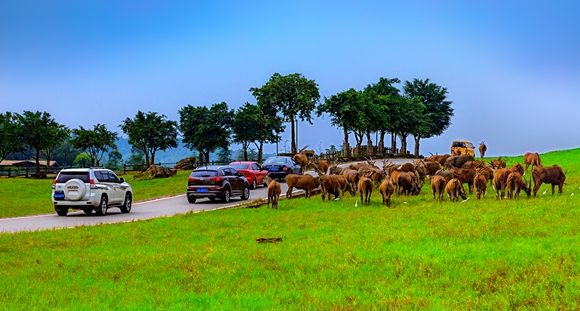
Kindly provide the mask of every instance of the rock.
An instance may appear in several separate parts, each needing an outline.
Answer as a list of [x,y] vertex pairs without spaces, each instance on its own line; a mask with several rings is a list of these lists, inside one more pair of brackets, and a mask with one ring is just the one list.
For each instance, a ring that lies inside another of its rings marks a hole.
[[195,166],[196,157],[194,156],[186,158],[185,158],[176,163],[176,164],[174,167],[174,169],[179,170],[192,170],[196,167]]
[[175,175],[176,171],[175,169],[166,168],[158,165],[151,165],[146,171],[150,179],[151,178],[163,178],[170,177],[174,175]]

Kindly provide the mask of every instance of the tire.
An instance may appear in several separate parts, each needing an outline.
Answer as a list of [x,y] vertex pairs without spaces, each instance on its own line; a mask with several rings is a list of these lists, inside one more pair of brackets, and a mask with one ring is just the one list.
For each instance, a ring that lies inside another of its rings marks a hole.
[[91,206],[90,208],[88,207],[86,208],[84,208],[83,211],[85,214],[91,214],[93,212],[93,208]]
[[193,204],[194,203],[196,202],[196,197],[194,196],[187,196],[187,198],[188,202]]
[[66,182],[64,186],[64,190],[65,196],[68,200],[73,201],[78,201],[82,199],[85,195],[86,193],[86,188],[85,183],[81,180],[77,178],[75,178]]
[[132,197],[131,193],[127,193],[123,204],[120,208],[121,213],[128,213],[131,211],[132,205]]
[[251,187],[251,189],[256,189],[257,187],[257,181],[254,177]]
[[242,196],[241,197],[242,200],[248,200],[250,195],[250,192],[248,187],[244,187]]
[[222,201],[226,203],[229,203],[231,198],[231,192],[229,188],[227,188],[224,193],[223,198],[222,196]]
[[103,195],[101,198],[101,200],[99,206],[97,210],[97,214],[103,216],[104,216],[107,214],[108,206],[107,207],[108,202],[107,197]]
[[68,212],[68,208],[64,207],[57,209],[55,209],[55,210],[58,216],[66,216]]

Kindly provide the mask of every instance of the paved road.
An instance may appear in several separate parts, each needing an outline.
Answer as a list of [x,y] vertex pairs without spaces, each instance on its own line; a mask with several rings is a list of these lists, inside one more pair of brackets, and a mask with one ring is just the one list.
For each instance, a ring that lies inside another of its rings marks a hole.
[[[242,203],[244,204],[260,198],[267,198],[266,187],[259,186],[257,189],[251,190],[249,201],[244,201],[237,197],[232,198],[231,202],[226,204],[217,200],[212,202],[207,199],[200,199],[194,204],[188,203],[185,194],[142,202],[134,202],[131,212],[127,214],[122,214],[118,208],[110,208],[106,216],[99,216],[95,214],[86,214],[82,211],[76,212],[69,212],[66,217],[57,216],[56,213],[49,214],[23,217],[0,219],[0,232],[9,232],[30,231],[59,228],[72,228],[78,226],[128,222],[159,217],[170,216],[177,214],[183,214],[191,211],[195,212],[212,210],[232,207]],[[404,159],[393,159],[392,162],[397,163],[401,163],[410,162],[410,160]],[[281,183],[282,187],[282,194],[286,193],[287,187],[285,183]],[[380,166],[382,161],[377,161],[376,164]],[[184,180],[184,189],[186,183]]]

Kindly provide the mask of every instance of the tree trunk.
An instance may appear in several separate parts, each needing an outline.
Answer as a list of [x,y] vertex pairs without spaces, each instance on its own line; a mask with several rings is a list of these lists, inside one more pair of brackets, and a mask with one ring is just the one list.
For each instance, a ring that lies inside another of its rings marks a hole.
[[47,157],[45,169],[45,175],[48,175],[48,171],[50,166],[50,155],[47,156]]
[[406,142],[407,136],[403,134],[400,134],[401,144],[401,148],[400,152],[402,155],[406,155],[407,153],[407,140]]
[[346,127],[343,127],[344,133],[343,151],[343,155],[346,157],[350,157],[351,156],[350,147],[348,141],[348,131]]
[[39,160],[40,154],[40,150],[36,150],[36,157],[35,161],[36,161],[35,173],[37,178],[39,177],[40,171],[40,164]]
[[379,139],[378,146],[379,152],[380,154],[384,154],[385,145],[384,138],[386,131],[382,130],[381,130],[379,134]]
[[372,157],[373,155],[373,146],[371,136],[371,132],[369,131],[368,130],[366,134],[367,136],[367,146],[366,155]]
[[294,118],[293,116],[290,122],[291,124],[291,152],[294,154],[299,153],[297,152],[298,150],[296,145],[295,134],[295,127]]
[[397,146],[396,135],[393,131],[391,134],[391,153],[394,154],[396,153]]
[[145,154],[145,164],[147,169],[150,165],[150,162],[149,155],[146,151]]
[[414,155],[417,157],[419,157],[420,141],[420,137],[418,136],[414,136],[415,144],[414,151]]
[[209,165],[210,161],[210,154],[209,149],[206,153],[205,151],[206,165]]
[[151,165],[154,165],[155,163],[155,153],[153,150],[151,153]]

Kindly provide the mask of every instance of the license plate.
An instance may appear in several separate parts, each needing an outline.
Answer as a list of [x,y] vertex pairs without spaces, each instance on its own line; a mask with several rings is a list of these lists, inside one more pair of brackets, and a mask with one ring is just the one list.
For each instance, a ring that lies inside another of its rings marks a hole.
[[279,169],[275,168],[269,168],[268,171],[276,171]]
[[64,194],[61,194],[58,193],[54,194],[54,199],[64,199]]
[[197,192],[207,192],[207,189],[205,188],[199,188],[198,187]]

